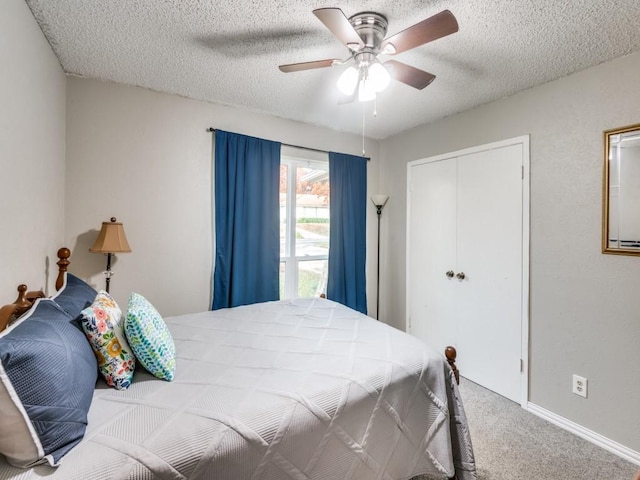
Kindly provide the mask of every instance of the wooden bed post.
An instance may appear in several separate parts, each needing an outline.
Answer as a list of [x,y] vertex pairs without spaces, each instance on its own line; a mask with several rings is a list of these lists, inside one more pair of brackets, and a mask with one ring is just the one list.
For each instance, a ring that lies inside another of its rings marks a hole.
[[456,349],[452,346],[447,346],[445,350],[445,356],[447,360],[453,371],[457,384],[459,384],[459,372],[455,363],[457,355]]
[[55,286],[56,291],[60,290],[64,282],[64,276],[70,263],[69,258],[71,253],[69,249],[65,247],[58,249],[57,255],[59,259],[57,263],[59,270]]
[[12,303],[20,310],[24,309],[25,310],[31,307],[32,303],[27,298],[27,285],[22,284],[17,287],[18,294],[18,298]]
[[40,291],[35,291],[27,292],[27,285],[22,284],[17,287],[18,295],[16,300],[11,304],[0,307],[0,331],[4,330],[11,321],[30,309],[36,299],[45,297],[44,292]]
[[[0,307],[0,331],[4,330],[11,322],[30,309],[35,301],[39,298],[44,298],[45,294],[42,290],[34,291],[28,291],[28,287],[24,284],[18,285],[18,297],[13,303]],[[57,292],[62,288],[64,282],[65,274],[70,263],[69,258],[71,254],[70,249],[63,247],[58,250],[57,255],[59,259],[57,263],[58,267],[58,274],[55,286]]]

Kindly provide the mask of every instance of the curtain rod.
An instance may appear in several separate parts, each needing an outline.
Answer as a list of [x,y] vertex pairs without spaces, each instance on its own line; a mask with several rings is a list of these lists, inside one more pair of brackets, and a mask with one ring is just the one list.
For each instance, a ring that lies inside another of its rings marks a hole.
[[[289,147],[298,148],[321,153],[331,153],[328,151],[314,148],[297,145],[290,144],[281,142],[281,145],[287,146]],[[212,127],[211,127],[206,130],[206,131],[212,133],[216,131],[216,129]],[[368,162],[369,160],[370,162],[370,157],[363,157],[366,158]]]

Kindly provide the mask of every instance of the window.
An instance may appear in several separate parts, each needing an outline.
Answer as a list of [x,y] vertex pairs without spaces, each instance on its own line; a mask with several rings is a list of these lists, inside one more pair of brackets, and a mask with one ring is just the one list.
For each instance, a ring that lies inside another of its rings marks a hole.
[[281,162],[280,181],[280,298],[314,297],[326,292],[328,265],[329,237],[329,176],[327,155],[283,146]]

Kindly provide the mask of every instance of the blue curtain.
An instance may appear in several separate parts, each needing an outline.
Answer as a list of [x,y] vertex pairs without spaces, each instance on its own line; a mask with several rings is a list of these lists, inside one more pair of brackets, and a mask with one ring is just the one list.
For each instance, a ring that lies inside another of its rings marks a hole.
[[365,264],[366,258],[366,248],[367,158],[331,152],[329,158],[330,208],[330,241],[328,267],[327,297],[363,313],[367,313]]
[[213,298],[213,310],[266,301],[277,300],[279,296],[279,197],[280,143],[217,130],[215,134],[215,194],[215,231],[216,245]]

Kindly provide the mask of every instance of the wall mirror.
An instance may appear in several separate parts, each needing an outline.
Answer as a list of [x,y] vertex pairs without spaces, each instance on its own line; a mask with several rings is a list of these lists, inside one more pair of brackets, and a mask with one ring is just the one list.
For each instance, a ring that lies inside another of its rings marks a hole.
[[604,131],[603,229],[602,248],[603,253],[640,256],[640,124]]

